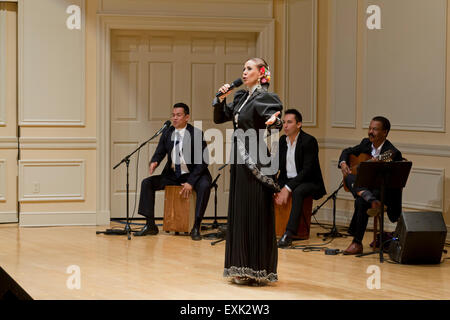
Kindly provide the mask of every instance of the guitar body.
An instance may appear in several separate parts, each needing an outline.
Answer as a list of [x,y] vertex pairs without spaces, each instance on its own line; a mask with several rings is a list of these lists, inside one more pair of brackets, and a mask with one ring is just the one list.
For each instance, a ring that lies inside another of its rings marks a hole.
[[[366,161],[370,160],[372,157],[371,155],[364,153],[362,153],[358,156],[356,156],[351,154],[349,157],[349,166],[351,170],[351,174],[356,175],[357,173],[357,169],[360,163]],[[343,179],[343,183],[345,191],[350,192],[346,184],[345,179]]]
[[[349,157],[349,165],[351,172],[352,173],[350,174],[357,175],[357,171],[358,167],[361,162],[370,161],[381,161],[388,162],[392,161],[392,160],[394,153],[392,150],[387,150],[387,151],[380,155],[375,158],[372,158],[371,154],[362,153],[358,156],[352,155],[352,153]],[[346,184],[345,179],[343,179],[343,183],[345,191],[350,192]]]

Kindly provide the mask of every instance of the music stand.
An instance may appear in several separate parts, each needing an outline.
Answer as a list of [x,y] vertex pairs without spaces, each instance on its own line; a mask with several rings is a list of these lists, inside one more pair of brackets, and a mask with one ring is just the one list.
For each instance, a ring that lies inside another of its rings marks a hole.
[[385,193],[387,188],[404,188],[406,184],[412,166],[412,162],[408,161],[388,162],[377,162],[368,161],[364,162],[361,162],[358,168],[357,175],[354,187],[362,187],[370,189],[380,189],[381,214],[380,219],[380,245],[379,252],[376,251],[357,255],[359,257],[379,253],[380,257],[380,263],[383,263],[384,258],[383,255],[383,250],[384,244],[382,235],[384,230],[384,215]]

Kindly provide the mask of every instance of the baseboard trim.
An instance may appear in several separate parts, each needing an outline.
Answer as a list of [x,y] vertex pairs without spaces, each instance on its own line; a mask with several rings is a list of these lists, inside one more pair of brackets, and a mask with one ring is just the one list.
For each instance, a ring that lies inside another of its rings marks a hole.
[[[342,227],[349,227],[353,213],[353,211],[340,210],[336,210],[336,225]],[[322,223],[333,224],[333,212],[332,208],[321,208],[315,216],[318,221]],[[385,219],[384,227],[385,231],[389,231],[390,232],[395,230],[396,224],[397,223],[393,223],[387,219]],[[372,229],[373,225],[373,218],[369,218],[368,229]],[[314,222],[314,218],[312,218],[312,222]]]
[[0,212],[0,223],[16,223],[20,220],[18,220],[18,215],[17,211],[8,212],[10,211],[6,212]]
[[19,227],[37,227],[60,226],[97,226],[97,212],[24,212],[20,213],[19,222]]
[[[336,223],[337,227],[348,227],[351,221],[352,215],[353,215],[353,211],[340,210],[336,210]],[[333,222],[333,212],[332,208],[321,208],[315,216],[315,218],[319,223],[323,223],[332,224]],[[385,214],[384,226],[384,230],[390,232],[394,231],[396,227],[396,223],[392,223]],[[446,225],[447,229],[447,234],[446,241],[450,241],[450,225]],[[373,229],[373,218],[369,218],[368,229]],[[315,222],[314,217],[312,217],[312,222]]]

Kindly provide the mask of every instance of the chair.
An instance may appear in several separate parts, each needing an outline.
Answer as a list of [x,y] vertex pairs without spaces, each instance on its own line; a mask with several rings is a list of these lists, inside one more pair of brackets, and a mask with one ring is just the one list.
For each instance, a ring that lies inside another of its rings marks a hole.
[[[373,251],[377,251],[377,245],[376,247],[377,237],[379,234],[378,226],[381,224],[381,217],[379,213],[378,215],[374,216],[373,219],[373,244],[374,244],[372,248]],[[385,239],[384,241],[386,241]]]
[[189,233],[194,225],[195,217],[196,194],[193,190],[190,197],[186,199],[181,197],[180,192],[183,187],[181,186],[165,186],[164,211],[163,230],[167,232],[173,231],[174,232],[182,232]]
[[[313,201],[312,197],[308,197],[304,199],[303,206],[303,213],[300,219],[299,225],[297,233],[293,238],[298,239],[304,240],[309,239],[310,235],[310,229],[312,210],[312,205]],[[285,205],[277,205],[274,201],[275,220],[276,234],[279,238],[283,235],[286,230],[286,226],[288,222],[292,206],[292,197],[290,194],[288,200]]]

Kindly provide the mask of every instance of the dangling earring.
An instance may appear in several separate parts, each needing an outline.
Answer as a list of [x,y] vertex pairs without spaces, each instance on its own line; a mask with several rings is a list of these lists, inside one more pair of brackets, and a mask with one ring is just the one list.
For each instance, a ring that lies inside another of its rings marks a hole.
[[261,89],[262,88],[261,84],[261,80],[262,79],[258,78],[257,87],[257,89]]

